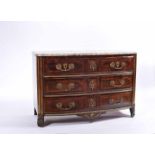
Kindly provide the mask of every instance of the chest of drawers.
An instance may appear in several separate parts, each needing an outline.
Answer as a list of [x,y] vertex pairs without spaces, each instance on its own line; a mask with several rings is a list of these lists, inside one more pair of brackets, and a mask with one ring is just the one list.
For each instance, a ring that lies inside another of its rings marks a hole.
[[37,54],[34,55],[35,59],[34,64],[34,81],[36,86],[35,88],[34,101],[35,105],[34,112],[38,117],[37,122],[38,126],[44,126],[44,116],[49,115],[76,115],[84,117],[91,120],[100,117],[104,113],[112,110],[116,110],[128,108],[130,111],[132,118],[135,114],[135,90],[136,68],[136,53],[120,54],[114,53],[116,54],[92,54],[72,55],[74,54],[67,55]]

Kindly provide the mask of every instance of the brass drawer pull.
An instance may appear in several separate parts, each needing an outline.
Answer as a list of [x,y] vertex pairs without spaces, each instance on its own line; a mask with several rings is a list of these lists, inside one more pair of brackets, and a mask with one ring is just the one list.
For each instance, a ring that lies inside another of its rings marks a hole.
[[71,90],[75,88],[75,83],[69,83],[68,86],[68,90]]
[[61,90],[69,91],[74,89],[75,87],[75,83],[70,83],[66,86],[65,86],[61,83],[57,83],[56,85],[56,89]]
[[70,110],[74,108],[75,108],[75,102],[70,102],[67,107],[66,105],[64,108],[63,103],[60,102],[56,104],[56,107],[57,109],[65,111]]
[[125,62],[115,61],[117,62],[112,62],[110,63],[110,67],[114,69],[119,70],[123,69],[126,65],[126,63]]
[[56,85],[56,89],[60,89],[59,90],[63,89],[63,84],[61,83],[57,83]]
[[109,104],[118,104],[118,105],[122,103],[123,102],[123,98],[118,98],[120,99],[109,99]]
[[75,68],[75,65],[72,63],[69,64],[65,63],[63,64],[56,64],[56,69],[62,71],[69,71]]
[[110,86],[117,88],[117,87],[121,87],[125,84],[125,80],[120,80],[119,83],[121,84],[115,84],[117,83],[113,80],[110,81]]

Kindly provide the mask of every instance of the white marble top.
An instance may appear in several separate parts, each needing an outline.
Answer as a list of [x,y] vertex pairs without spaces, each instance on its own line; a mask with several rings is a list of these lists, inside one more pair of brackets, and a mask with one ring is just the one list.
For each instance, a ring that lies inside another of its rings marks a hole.
[[100,55],[104,54],[104,55],[119,54],[136,54],[136,52],[126,51],[111,51],[95,50],[85,50],[73,51],[75,50],[69,51],[57,50],[55,51],[34,51],[33,54],[37,56],[67,56],[74,55],[72,56],[77,55]]

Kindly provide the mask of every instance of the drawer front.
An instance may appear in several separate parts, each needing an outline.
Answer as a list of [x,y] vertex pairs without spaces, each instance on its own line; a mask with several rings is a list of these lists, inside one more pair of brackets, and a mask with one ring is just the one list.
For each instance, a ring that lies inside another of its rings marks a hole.
[[98,91],[100,87],[99,84],[99,78],[58,78],[60,79],[56,78],[49,79],[51,78],[47,78],[45,79],[44,80],[44,85],[43,83],[44,93],[46,95],[60,94],[75,93],[79,93],[90,92],[94,92]]
[[74,74],[84,72],[84,60],[82,58],[78,58],[74,57],[76,58],[58,57],[44,57],[43,62],[44,70],[43,68],[44,75],[59,75]]
[[133,71],[134,60],[134,56],[115,56],[113,57],[106,57],[101,60],[100,67],[100,72],[116,71]]
[[50,114],[51,112],[52,114],[57,113],[62,114],[67,113],[82,112],[86,112],[96,110],[99,105],[99,97],[97,96],[81,96],[79,97],[63,97],[57,98],[59,97],[51,98],[44,98],[44,113]]
[[44,112],[47,113],[57,113],[61,114],[66,113],[70,113],[77,112],[84,109],[85,105],[84,106],[85,102],[85,98],[83,97],[64,97],[60,98],[59,97],[55,98],[45,98],[44,101]]
[[100,95],[100,107],[104,108],[102,109],[108,109],[106,108],[110,109],[113,108],[117,108],[125,106],[130,106],[132,103],[132,92],[127,92],[123,93],[110,94],[104,95]]
[[71,57],[52,57],[48,56],[50,57],[44,57],[43,60],[43,71],[44,75],[63,75],[76,74],[83,73],[81,74],[90,73],[104,72],[119,71],[133,71],[134,67],[134,56],[113,56],[89,57],[77,57],[79,56]]
[[102,95],[81,96],[77,97],[60,97],[48,98],[44,98],[44,113],[47,114],[61,114],[70,113],[87,112],[97,110],[103,110],[117,108],[128,106],[131,106],[132,102],[132,93],[128,92],[124,93],[122,93]]
[[133,83],[133,79],[132,76],[113,76],[109,77],[101,77],[101,90],[112,89],[117,89],[128,88],[132,88]]
[[74,93],[84,92],[87,91],[87,83],[85,79],[80,79],[80,78],[78,79],[45,79],[44,82],[44,94],[48,95],[49,94],[59,94]]
[[43,91],[44,95],[65,94],[73,94],[80,93],[97,92],[102,91],[119,89],[132,88],[133,84],[133,77],[131,76],[103,76],[105,77],[87,78],[45,78],[43,84]]

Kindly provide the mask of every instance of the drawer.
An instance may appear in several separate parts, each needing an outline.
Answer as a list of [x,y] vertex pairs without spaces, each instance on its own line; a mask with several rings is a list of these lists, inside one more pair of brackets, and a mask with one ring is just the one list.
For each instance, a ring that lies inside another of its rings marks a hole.
[[44,75],[62,75],[75,74],[79,73],[84,72],[84,60],[82,58],[78,58],[78,60],[75,56],[75,58],[71,57],[44,57],[43,60],[43,71]]
[[64,97],[44,98],[44,113],[57,113],[62,114],[67,113],[82,112],[86,112],[96,110],[99,105],[99,98],[100,97],[91,95],[92,96],[87,96],[71,97]]
[[134,56],[116,56],[112,57],[113,56],[109,57],[103,57],[103,60],[101,57],[100,68],[100,72],[118,71],[133,71],[134,61]]
[[59,94],[76,93],[93,92],[99,91],[100,86],[99,83],[99,77],[95,77],[97,78],[45,78],[44,81],[43,86],[44,90],[43,91],[45,95]]
[[110,109],[128,106],[131,106],[132,102],[132,92],[126,92],[124,93],[120,93],[110,94],[104,95],[100,95],[100,108],[105,109],[110,108]]
[[83,109],[84,109],[85,105],[85,97],[61,97],[63,98],[59,97],[54,97],[56,98],[45,98],[44,101],[44,112],[47,113],[61,113],[59,114],[64,113],[62,114],[66,113],[70,113],[77,112]]
[[132,76],[112,76],[108,77],[101,77],[101,90],[111,89],[115,89],[128,88],[132,88],[133,83],[133,79]]
[[85,79],[79,78],[61,79],[62,78],[58,79],[45,79],[44,82],[43,86],[44,88],[44,94],[48,95],[51,94],[59,94],[74,93],[78,93],[87,91],[87,83]]
[[80,74],[91,73],[103,72],[120,71],[133,71],[134,67],[134,56],[110,56],[92,57],[88,58],[84,57],[69,57],[65,56],[67,57],[44,57],[43,60],[43,74],[46,75],[66,75],[77,74],[82,73]]
[[130,92],[124,92],[126,93],[121,93],[98,95],[85,96],[73,97],[58,97],[48,98],[44,98],[44,113],[47,114],[60,114],[71,113],[86,112],[100,110],[112,109],[117,108],[129,106],[133,105],[132,104],[132,93]]

